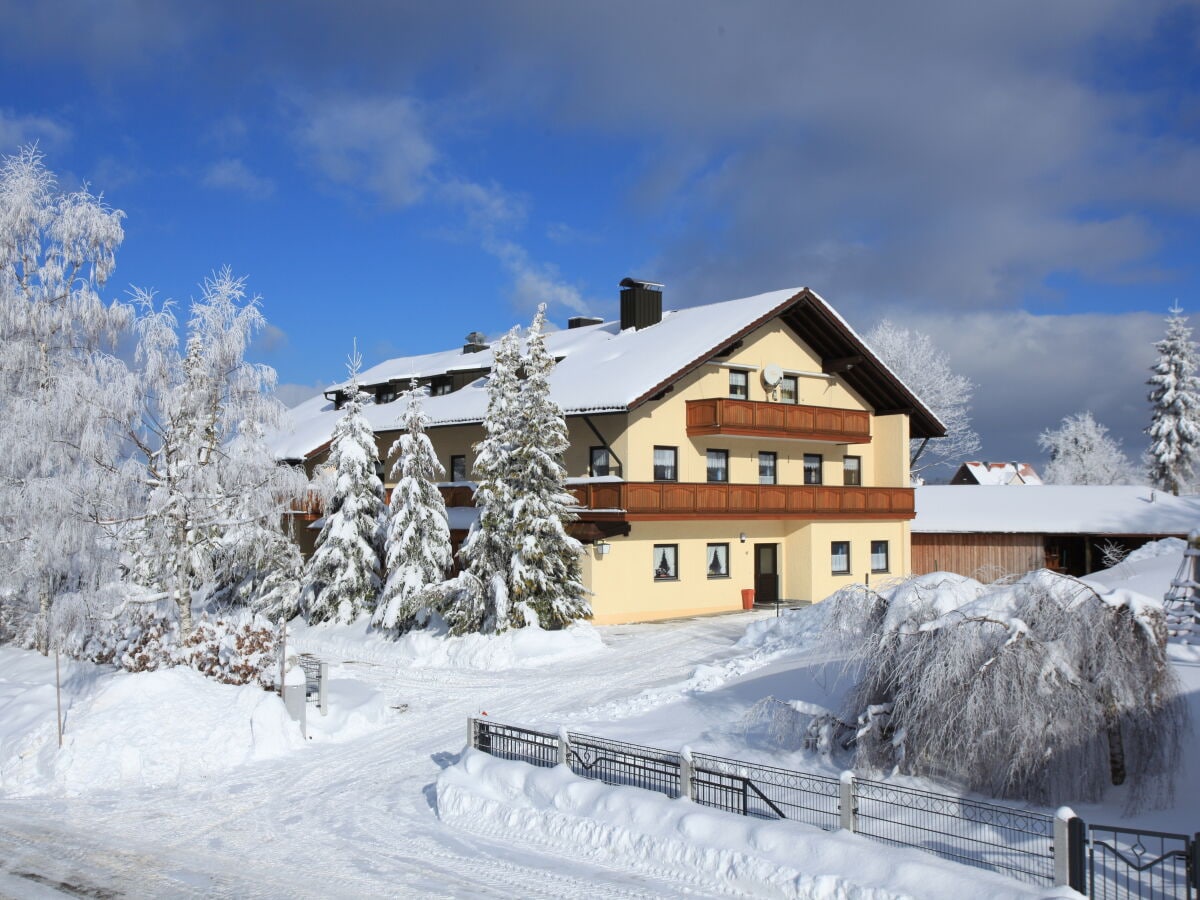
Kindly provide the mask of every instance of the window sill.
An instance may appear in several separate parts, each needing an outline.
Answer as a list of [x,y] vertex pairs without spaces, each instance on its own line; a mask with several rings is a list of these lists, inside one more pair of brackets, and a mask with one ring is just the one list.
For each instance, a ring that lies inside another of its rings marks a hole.
[[678,582],[679,580],[678,576],[673,576],[665,577],[655,576],[654,581],[655,583],[666,582]]
[[851,574],[850,570],[842,571],[835,571],[830,572],[832,576],[850,576]]
[[707,576],[708,580],[716,580],[729,579],[731,575],[725,574],[717,575],[709,574]]

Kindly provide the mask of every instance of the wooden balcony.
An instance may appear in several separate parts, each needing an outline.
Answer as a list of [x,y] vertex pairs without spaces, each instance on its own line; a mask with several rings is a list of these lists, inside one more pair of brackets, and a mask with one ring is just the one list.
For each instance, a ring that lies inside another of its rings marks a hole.
[[570,489],[580,504],[582,518],[604,517],[622,511],[624,520],[711,519],[911,519],[915,516],[914,491],[910,488],[688,483],[664,482],[623,482],[576,485]]
[[849,444],[869,443],[871,439],[869,413],[859,410],[727,399],[706,399],[687,402],[687,433],[689,437],[708,435],[739,435]]

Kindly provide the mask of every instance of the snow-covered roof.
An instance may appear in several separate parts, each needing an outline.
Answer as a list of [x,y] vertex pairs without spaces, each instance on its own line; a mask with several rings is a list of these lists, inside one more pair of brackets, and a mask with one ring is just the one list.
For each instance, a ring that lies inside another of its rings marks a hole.
[[[640,329],[622,329],[615,321],[547,333],[546,349],[560,360],[550,376],[551,395],[567,415],[628,411],[708,359],[720,349],[783,312],[805,306],[810,319],[794,324],[808,342],[808,331],[823,330],[818,337],[839,350],[838,356],[853,350],[863,355],[868,364],[845,376],[854,387],[866,377],[882,383],[889,406],[914,410],[913,433],[942,432],[941,423],[874,355],[844,320],[810,289],[794,288],[724,302],[664,312],[660,323]],[[411,379],[442,375],[456,370],[491,369],[492,349],[466,353],[461,349],[390,359],[359,374],[362,386],[394,382],[403,390]],[[302,459],[327,442],[340,415],[331,401],[320,395],[290,409],[293,429],[274,438],[273,447],[279,459]],[[487,408],[486,377],[482,377],[452,393],[426,398],[423,406],[432,426],[480,422]],[[399,428],[404,403],[367,404],[366,416],[376,432]]]
[[912,524],[912,533],[1144,534],[1185,535],[1200,525],[1200,495],[1176,496],[1144,486],[1081,486],[1045,485],[1030,490],[976,491],[948,485],[924,485],[915,489],[916,517]]
[[1043,483],[1032,466],[1028,463],[1012,462],[995,463],[991,462],[969,461],[962,464],[960,471],[974,480],[977,484],[990,486],[1019,484],[1028,485],[1039,485]]

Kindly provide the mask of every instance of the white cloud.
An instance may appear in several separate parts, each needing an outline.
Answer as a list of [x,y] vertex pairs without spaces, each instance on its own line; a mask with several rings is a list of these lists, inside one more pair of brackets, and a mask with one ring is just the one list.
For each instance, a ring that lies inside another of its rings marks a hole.
[[72,134],[71,129],[49,117],[40,115],[21,115],[9,110],[0,109],[0,154],[11,155],[25,145],[37,142],[46,150],[47,145],[54,147],[64,145],[70,141]]
[[202,182],[206,187],[237,191],[255,198],[269,197],[275,191],[275,184],[270,178],[254,174],[240,158],[225,158],[210,165],[203,175]]
[[904,314],[893,319],[930,335],[937,346],[948,354],[953,370],[977,384],[971,408],[972,421],[982,440],[981,458],[992,460],[1041,460],[1035,439],[1042,430],[1057,426],[1064,417],[1087,409],[1119,439],[1130,458],[1137,459],[1147,443],[1142,430],[1149,422],[1146,381],[1156,353],[1152,344],[1162,336],[1163,317],[1152,313],[1047,315],[1011,311],[939,315]]
[[436,149],[426,135],[418,103],[407,97],[358,97],[344,95],[311,100],[302,104],[302,121],[298,133],[302,145],[322,174],[333,182],[376,195],[390,206],[399,208],[411,205],[420,199],[429,185],[431,168],[438,158]]
[[292,383],[281,383],[276,386],[275,395],[287,408],[292,408],[305,401],[321,394],[325,388],[325,384],[318,384],[308,385]]

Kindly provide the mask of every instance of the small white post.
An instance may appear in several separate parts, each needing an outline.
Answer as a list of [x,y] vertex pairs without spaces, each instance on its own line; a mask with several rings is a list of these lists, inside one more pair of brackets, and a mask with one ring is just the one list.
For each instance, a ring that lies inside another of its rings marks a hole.
[[1072,809],[1064,806],[1057,810],[1054,817],[1053,835],[1055,886],[1070,886],[1070,841],[1068,829],[1068,824],[1070,820],[1076,817]]
[[61,679],[60,674],[59,651],[56,646],[55,664],[56,672],[56,697],[57,711],[58,745],[61,749],[63,742],[63,725],[61,699]]
[[322,715],[327,715],[328,711],[327,692],[328,670],[328,663],[323,662],[319,664],[318,687],[318,705]]
[[694,761],[691,747],[685,745],[680,752],[680,797],[694,802],[695,797],[694,780]]
[[473,716],[467,716],[467,749],[475,749],[475,721]]
[[570,766],[570,743],[568,731],[565,727],[560,727],[558,734],[558,765]]
[[854,788],[854,777],[853,772],[847,770],[842,772],[840,776],[839,803],[840,827],[851,832],[856,831],[856,804]]
[[285,674],[287,655],[287,621],[284,614],[281,614],[281,646],[279,666],[280,678],[280,696],[284,698],[284,692]]

